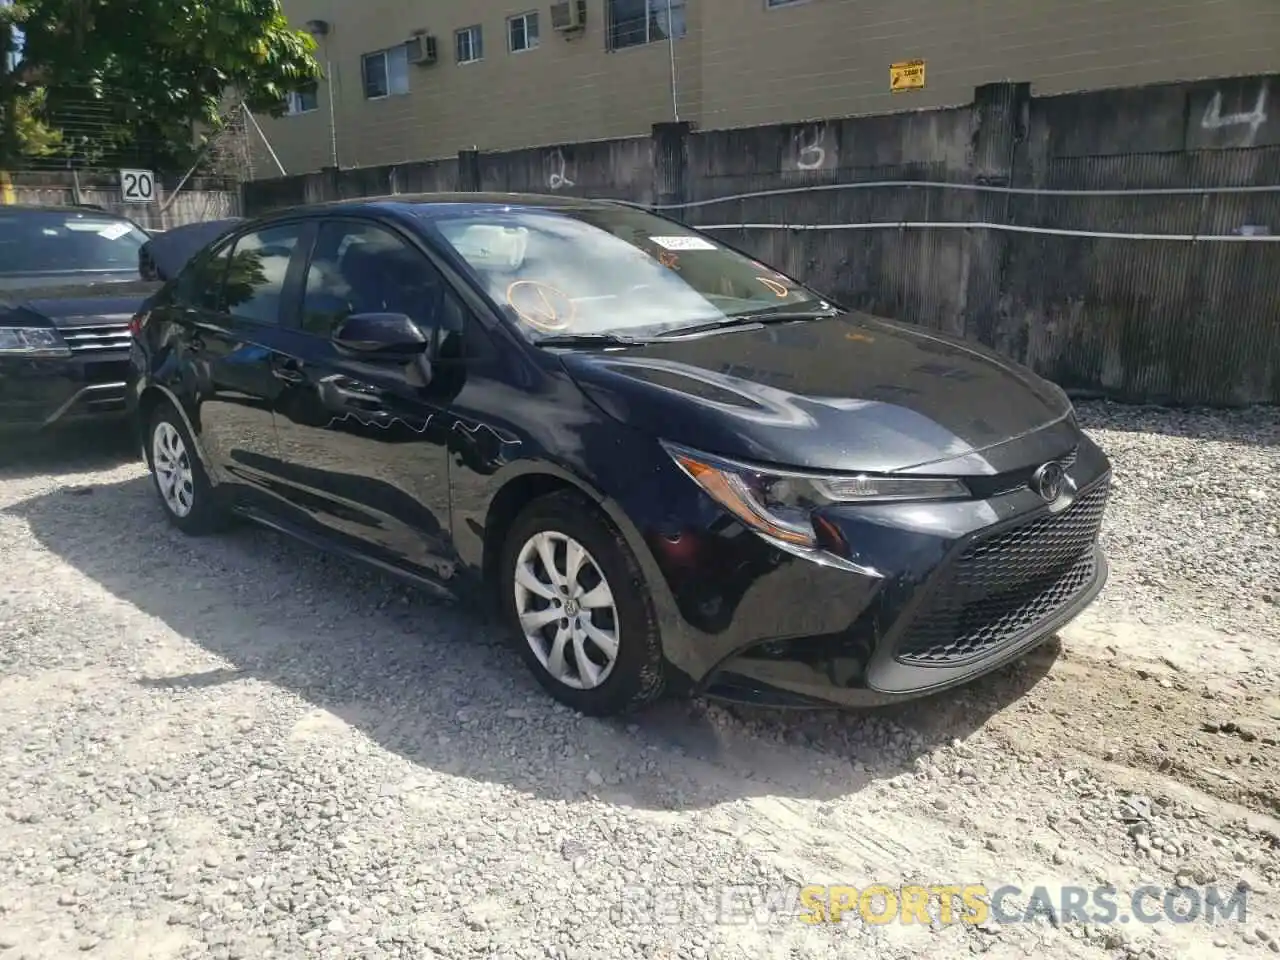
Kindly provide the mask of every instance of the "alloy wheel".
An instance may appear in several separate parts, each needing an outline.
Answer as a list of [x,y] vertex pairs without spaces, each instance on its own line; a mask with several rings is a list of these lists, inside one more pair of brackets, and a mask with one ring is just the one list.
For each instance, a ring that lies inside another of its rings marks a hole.
[[605,682],[615,667],[619,646],[619,616],[611,588],[595,560],[579,541],[556,531],[541,531],[528,538],[517,555],[514,581],[515,603],[523,635],[540,663],[555,680],[573,689],[590,690]]
[[189,515],[194,505],[194,480],[189,454],[178,430],[169,422],[162,420],[155,426],[152,445],[152,459],[159,490],[167,508],[176,516],[182,518]]

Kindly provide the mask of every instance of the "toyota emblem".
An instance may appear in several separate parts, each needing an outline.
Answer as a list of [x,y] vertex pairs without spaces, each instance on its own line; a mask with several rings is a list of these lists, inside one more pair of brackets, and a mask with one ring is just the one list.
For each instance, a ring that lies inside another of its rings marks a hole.
[[1030,486],[1045,502],[1050,503],[1057,501],[1062,494],[1067,483],[1066,472],[1062,464],[1056,461],[1050,461],[1039,467],[1032,477]]

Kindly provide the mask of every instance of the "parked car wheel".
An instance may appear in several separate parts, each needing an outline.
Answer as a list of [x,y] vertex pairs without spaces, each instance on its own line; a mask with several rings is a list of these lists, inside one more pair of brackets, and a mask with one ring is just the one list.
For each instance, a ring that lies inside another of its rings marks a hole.
[[161,404],[152,415],[148,434],[147,457],[155,485],[167,517],[178,529],[190,535],[201,535],[215,531],[223,525],[225,517],[186,426],[173,406],[167,402]]
[[573,493],[555,493],[532,502],[510,528],[502,553],[499,581],[505,612],[523,658],[542,686],[557,700],[589,716],[607,716],[631,712],[661,697],[666,672],[657,622],[637,560],[620,535],[595,508]]

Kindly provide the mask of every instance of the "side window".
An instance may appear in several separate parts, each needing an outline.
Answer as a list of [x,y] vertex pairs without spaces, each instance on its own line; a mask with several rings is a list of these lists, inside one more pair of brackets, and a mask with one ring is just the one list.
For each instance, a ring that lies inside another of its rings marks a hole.
[[308,332],[328,339],[346,317],[354,313],[403,313],[425,331],[437,328],[461,331],[462,315],[459,309],[450,309],[456,299],[447,289],[447,283],[424,255],[391,232],[377,225],[329,220],[320,226],[305,282],[302,327]]
[[175,280],[172,297],[173,303],[186,308],[216,311],[220,310],[222,287],[229,258],[230,248],[229,244],[206,254],[199,254],[184,267]]
[[303,224],[287,224],[243,235],[234,243],[225,280],[225,311],[236,317],[265,324],[279,324],[284,284],[293,253],[303,228]]

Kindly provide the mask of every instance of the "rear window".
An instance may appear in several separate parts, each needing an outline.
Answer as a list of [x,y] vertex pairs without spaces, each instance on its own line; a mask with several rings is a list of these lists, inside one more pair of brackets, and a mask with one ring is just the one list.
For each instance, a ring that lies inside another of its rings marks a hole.
[[137,271],[141,246],[149,237],[130,221],[108,215],[61,211],[34,211],[6,210],[0,206],[0,276],[16,276],[80,272]]

